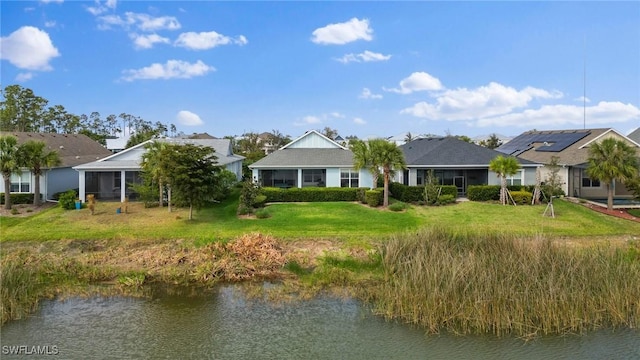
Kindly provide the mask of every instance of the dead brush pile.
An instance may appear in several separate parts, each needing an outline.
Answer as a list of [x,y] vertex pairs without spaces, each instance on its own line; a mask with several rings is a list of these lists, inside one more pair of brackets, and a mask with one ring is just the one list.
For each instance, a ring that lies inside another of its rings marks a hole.
[[283,251],[275,239],[269,236],[257,233],[246,234],[226,244],[215,243],[210,245],[214,255],[210,275],[215,278],[227,281],[237,281],[255,279],[266,279],[276,277],[286,261]]

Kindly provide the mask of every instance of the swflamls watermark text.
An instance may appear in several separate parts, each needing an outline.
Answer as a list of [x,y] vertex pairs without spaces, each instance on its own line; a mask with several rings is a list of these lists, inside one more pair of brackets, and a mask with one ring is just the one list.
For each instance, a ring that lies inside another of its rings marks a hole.
[[32,346],[30,345],[3,345],[1,348],[2,355],[59,355],[59,350],[57,345]]

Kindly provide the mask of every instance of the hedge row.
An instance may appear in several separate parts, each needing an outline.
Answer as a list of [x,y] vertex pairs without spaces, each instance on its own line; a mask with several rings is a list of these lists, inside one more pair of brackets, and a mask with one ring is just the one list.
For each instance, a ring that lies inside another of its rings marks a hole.
[[[11,193],[10,195],[12,204],[33,204],[34,194],[26,193]],[[0,203],[4,204],[5,203],[4,198],[5,198],[5,194],[4,193],[0,193]]]
[[266,196],[266,202],[314,202],[337,201],[364,201],[364,193],[361,198],[359,196],[357,188],[318,187],[296,188],[283,189],[272,187],[262,188],[262,194]]
[[[400,183],[394,182],[389,185],[390,195],[395,199],[405,202],[417,202],[426,200],[424,194],[425,190],[425,186],[408,186]],[[453,185],[444,185],[440,188],[442,189],[440,195],[451,195],[455,199],[457,196],[457,187]]]
[[[471,185],[467,187],[467,196],[470,201],[498,201],[500,198],[500,190],[501,186],[497,185]],[[527,186],[509,186],[507,187],[517,204],[530,204],[532,199],[532,193],[534,186],[529,185]]]

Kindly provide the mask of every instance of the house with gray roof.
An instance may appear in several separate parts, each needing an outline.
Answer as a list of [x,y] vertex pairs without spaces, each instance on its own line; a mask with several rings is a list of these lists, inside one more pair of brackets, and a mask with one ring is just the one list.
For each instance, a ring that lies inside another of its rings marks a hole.
[[[625,142],[635,148],[640,158],[640,144],[612,128],[560,130],[542,131],[533,130],[525,132],[506,143],[495,149],[502,153],[515,156],[521,159],[549,165],[555,157],[560,168],[558,175],[562,178],[564,193],[570,196],[592,199],[603,199],[607,197],[606,185],[588,176],[586,172],[590,145],[601,141],[607,138],[614,138]],[[622,184],[614,184],[614,198],[630,198],[633,194]],[[548,169],[542,168],[542,174],[543,182],[548,174]]]
[[369,171],[365,169],[356,170],[353,166],[354,162],[353,154],[347,147],[343,146],[314,130],[310,130],[281,148],[254,163],[248,166],[252,171],[253,178],[263,186],[287,188],[296,187],[373,187],[373,180]]
[[[489,163],[499,155],[505,154],[475,144],[464,141],[452,136],[445,137],[432,137],[415,139],[399,147],[404,153],[407,170],[395,176],[397,181],[410,186],[424,186],[429,172],[433,171],[433,175],[437,178],[442,185],[455,185],[458,189],[458,196],[465,196],[468,185],[500,185],[500,180],[495,172],[489,171]],[[514,175],[507,179],[508,185],[536,185],[536,170],[542,164],[522,159],[518,159],[521,169]]]
[[72,167],[77,171],[76,175],[79,185],[79,198],[84,202],[87,194],[93,194],[97,199],[116,200],[124,201],[128,196],[135,196],[130,184],[141,183],[140,173],[141,169],[142,157],[146,150],[145,145],[153,141],[161,141],[173,144],[192,144],[198,146],[207,146],[214,149],[218,165],[234,173],[239,181],[242,176],[242,166],[243,156],[235,155],[232,150],[231,139],[199,139],[161,138],[147,141],[107,157]]
[[[44,142],[48,151],[56,151],[61,159],[61,164],[55,167],[45,169],[40,177],[40,191],[44,200],[51,200],[54,194],[77,188],[79,187],[77,172],[73,170],[73,167],[81,164],[105,158],[113,154],[99,143],[85,135],[79,134],[40,133],[30,132],[0,132],[1,136],[16,136],[18,146],[30,140]],[[24,168],[20,173],[12,174],[11,179],[11,193],[33,193],[35,178],[29,169]],[[4,192],[4,182],[0,182],[0,192]]]

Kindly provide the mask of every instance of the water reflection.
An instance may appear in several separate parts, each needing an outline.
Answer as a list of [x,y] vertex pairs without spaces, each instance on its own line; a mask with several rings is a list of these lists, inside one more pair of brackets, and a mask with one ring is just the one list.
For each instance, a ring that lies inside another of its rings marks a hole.
[[[119,297],[72,298],[65,301],[45,301],[38,312],[26,320],[11,322],[1,328],[2,358],[21,358],[7,354],[8,346],[20,345],[37,346],[55,345],[59,352],[57,358],[66,359],[108,358],[115,359],[333,359],[573,359],[640,359],[640,338],[635,331],[601,331],[586,336],[546,337],[525,343],[519,339],[484,336],[459,337],[448,335],[426,337],[422,330],[384,320],[370,315],[369,311],[355,300],[326,297],[305,301],[282,304],[275,304],[245,297],[238,286],[225,286],[211,292],[196,291],[159,294],[151,300]],[[24,358],[35,359],[52,357],[31,355]]]

